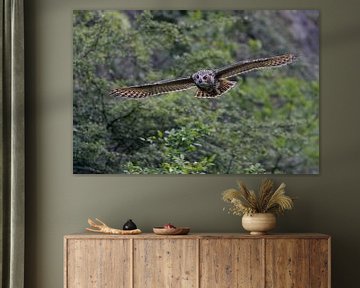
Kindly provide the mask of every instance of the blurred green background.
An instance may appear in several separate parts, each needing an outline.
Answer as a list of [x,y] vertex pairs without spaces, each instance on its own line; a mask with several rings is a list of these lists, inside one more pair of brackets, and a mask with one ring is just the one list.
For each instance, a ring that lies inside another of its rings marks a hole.
[[[142,174],[314,174],[319,173],[319,12],[315,10],[237,10],[233,11],[167,10],[126,10],[75,10],[73,14],[73,172],[79,174],[109,174],[113,173]],[[195,89],[153,97],[140,101],[132,100],[114,101],[106,96],[112,88],[156,82],[160,80],[188,76],[201,69],[213,69],[228,65],[240,60],[278,55],[289,52],[299,55],[296,63],[284,67],[253,72],[238,77],[239,83],[231,91],[216,99],[194,99]]]

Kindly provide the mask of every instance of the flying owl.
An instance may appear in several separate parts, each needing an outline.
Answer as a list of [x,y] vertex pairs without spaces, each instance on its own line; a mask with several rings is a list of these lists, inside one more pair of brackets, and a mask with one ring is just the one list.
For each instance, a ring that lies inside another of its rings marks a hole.
[[290,54],[283,54],[285,55],[276,56],[268,58],[258,59],[246,61],[242,61],[219,69],[211,70],[200,70],[189,77],[174,79],[176,80],[165,80],[150,84],[113,89],[108,95],[118,98],[126,98],[139,99],[151,96],[190,89],[190,88],[197,87],[195,97],[200,98],[215,98],[227,92],[235,86],[236,82],[227,79],[256,69],[276,67],[288,64],[294,61],[296,55]]

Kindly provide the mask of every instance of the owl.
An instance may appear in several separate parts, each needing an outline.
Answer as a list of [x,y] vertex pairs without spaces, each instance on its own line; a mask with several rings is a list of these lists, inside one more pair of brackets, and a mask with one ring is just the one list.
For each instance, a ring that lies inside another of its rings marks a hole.
[[108,95],[118,98],[142,99],[151,96],[163,94],[171,92],[186,90],[192,88],[197,87],[195,97],[200,98],[214,98],[224,94],[225,93],[235,86],[236,82],[228,79],[229,78],[257,69],[283,66],[294,61],[296,55],[290,54],[285,54],[283,55],[246,61],[242,61],[219,69],[211,70],[200,70],[188,77],[161,81],[155,83],[119,88],[112,90]]

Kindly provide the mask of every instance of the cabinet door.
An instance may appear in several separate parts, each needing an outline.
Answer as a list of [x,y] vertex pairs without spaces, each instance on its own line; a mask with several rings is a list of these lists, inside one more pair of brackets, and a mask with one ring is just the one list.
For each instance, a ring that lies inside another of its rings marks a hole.
[[331,268],[330,257],[330,240],[326,239],[312,239],[310,242],[310,288],[325,288],[330,287],[330,272]]
[[309,240],[305,239],[266,239],[266,287],[287,288],[287,287],[300,288],[309,287],[309,272],[310,268],[309,255]]
[[140,239],[134,241],[134,288],[172,288],[176,287],[183,288],[188,288],[197,287],[197,240],[193,239]]
[[204,239],[200,241],[200,287],[206,288],[208,287],[217,288],[258,288],[263,287],[264,282],[263,243],[261,239]]
[[66,265],[65,288],[127,288],[131,287],[131,249],[130,240],[86,239],[67,239],[66,257],[67,261]]

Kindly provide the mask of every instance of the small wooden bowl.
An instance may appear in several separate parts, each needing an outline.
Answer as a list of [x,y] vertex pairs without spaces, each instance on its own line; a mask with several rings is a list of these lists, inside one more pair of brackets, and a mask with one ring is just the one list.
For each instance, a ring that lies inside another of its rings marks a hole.
[[189,227],[185,227],[169,228],[158,227],[154,227],[153,230],[154,233],[158,235],[185,235],[189,233],[190,229]]

